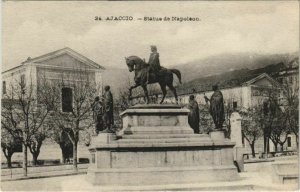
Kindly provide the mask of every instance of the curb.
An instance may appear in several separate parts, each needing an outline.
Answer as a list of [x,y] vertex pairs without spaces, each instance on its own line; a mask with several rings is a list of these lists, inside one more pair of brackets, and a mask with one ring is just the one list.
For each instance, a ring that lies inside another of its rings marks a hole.
[[71,173],[60,174],[52,175],[36,176],[30,176],[26,177],[16,178],[5,179],[1,178],[1,182],[16,181],[21,180],[36,179],[46,178],[57,177],[65,176],[78,175],[86,174],[88,172],[86,171],[81,171],[83,172]]
[[244,164],[257,163],[269,162],[273,162],[276,160],[272,159],[262,159],[260,160],[256,160],[244,161]]

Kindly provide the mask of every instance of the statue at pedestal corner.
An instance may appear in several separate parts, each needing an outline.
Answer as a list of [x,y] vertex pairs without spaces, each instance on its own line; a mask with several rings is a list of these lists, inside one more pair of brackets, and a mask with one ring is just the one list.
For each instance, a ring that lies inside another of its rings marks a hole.
[[93,105],[92,103],[93,118],[95,125],[95,134],[97,134],[102,131],[104,130],[103,114],[104,112],[103,108],[103,104],[100,100],[100,98],[98,95],[95,99]]
[[204,96],[206,103],[210,102],[210,105],[209,110],[214,122],[216,131],[217,130],[221,130],[223,128],[223,124],[225,120],[224,107],[223,95],[222,94],[217,85],[213,85],[212,89],[213,89],[214,92],[209,100],[204,94]]
[[108,132],[113,132],[112,129],[114,124],[113,107],[113,96],[110,90],[110,86],[105,86],[104,90],[105,90],[103,97],[104,99],[104,121],[107,133]]
[[194,133],[199,134],[200,130],[199,129],[199,121],[200,123],[199,114],[199,107],[197,101],[195,99],[194,95],[190,95],[189,100],[188,108],[190,111],[189,115],[188,116],[188,122],[190,126],[194,131]]

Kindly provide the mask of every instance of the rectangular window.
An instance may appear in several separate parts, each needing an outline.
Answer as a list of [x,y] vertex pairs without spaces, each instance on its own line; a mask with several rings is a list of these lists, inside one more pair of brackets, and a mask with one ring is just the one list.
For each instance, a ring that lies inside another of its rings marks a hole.
[[25,75],[21,75],[21,85],[25,87]]
[[73,110],[73,98],[72,89],[70,88],[62,88],[62,111],[65,112],[72,112]]
[[237,102],[235,100],[233,103],[233,109],[236,109],[237,107]]
[[245,143],[244,142],[245,138],[243,133],[241,129],[242,140],[242,144],[244,148],[245,147]]
[[3,94],[6,94],[6,82],[4,80],[2,83],[2,88]]
[[287,139],[288,147],[291,147],[291,137],[288,137]]
[[21,75],[21,83],[20,81],[21,85],[20,83],[22,94],[25,94],[25,88],[26,84],[25,79],[25,75]]

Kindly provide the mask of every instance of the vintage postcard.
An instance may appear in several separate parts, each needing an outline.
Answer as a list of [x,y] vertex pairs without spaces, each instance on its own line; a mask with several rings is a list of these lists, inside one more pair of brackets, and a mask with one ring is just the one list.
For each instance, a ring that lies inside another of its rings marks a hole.
[[278,191],[298,190],[299,112],[299,1],[2,1],[1,124],[1,191],[207,191]]

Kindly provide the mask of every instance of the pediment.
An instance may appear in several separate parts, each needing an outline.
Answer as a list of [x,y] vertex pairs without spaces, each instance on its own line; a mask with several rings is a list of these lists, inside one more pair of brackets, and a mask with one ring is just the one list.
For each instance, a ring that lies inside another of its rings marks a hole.
[[27,61],[23,62],[23,64],[30,63],[35,63],[49,66],[62,67],[72,68],[95,69],[105,69],[105,68],[84,56],[71,49],[67,47],[38,57],[32,58],[34,59],[29,58]]
[[270,87],[273,86],[272,82],[268,79],[267,78],[263,78],[258,80],[251,84],[254,85],[266,87]]
[[88,69],[95,68],[77,59],[66,53],[59,56],[42,61],[38,62],[38,63],[50,66],[54,66],[63,67],[79,69]]
[[243,85],[253,85],[265,87],[271,87],[275,86],[276,87],[280,87],[280,84],[275,80],[267,74],[265,73],[262,74],[244,83]]

